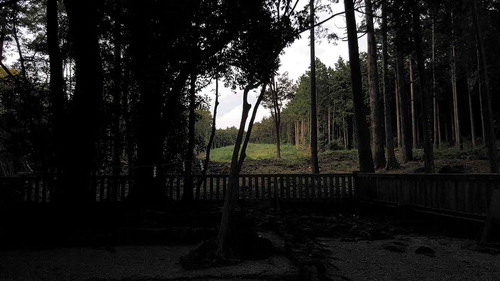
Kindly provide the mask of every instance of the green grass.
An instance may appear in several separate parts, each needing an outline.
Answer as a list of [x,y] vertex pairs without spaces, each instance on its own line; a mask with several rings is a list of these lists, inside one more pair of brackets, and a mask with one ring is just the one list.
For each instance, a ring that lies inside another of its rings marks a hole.
[[[246,159],[251,160],[256,160],[277,159],[276,150],[276,144],[258,144],[250,143],[246,151]],[[233,152],[234,146],[229,146],[225,147],[219,148],[211,150],[211,160],[218,162],[230,162]],[[294,145],[288,144],[281,144],[281,153],[282,159],[292,160],[300,158],[304,156],[304,152],[296,149]]]

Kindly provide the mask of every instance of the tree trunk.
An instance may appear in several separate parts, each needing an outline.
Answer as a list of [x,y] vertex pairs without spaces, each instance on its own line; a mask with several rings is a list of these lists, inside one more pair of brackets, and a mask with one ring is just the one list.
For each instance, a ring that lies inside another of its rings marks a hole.
[[311,67],[311,123],[311,139],[310,143],[311,151],[311,155],[312,173],[319,173],[318,153],[317,136],[317,109],[316,100],[316,84],[315,49],[314,19],[314,0],[310,0],[310,22],[311,26],[310,31],[310,45]]
[[298,120],[295,120],[295,145],[297,148],[300,144],[299,131],[299,125]]
[[392,106],[393,102],[391,93],[389,93],[388,88],[389,75],[388,74],[388,59],[387,20],[387,0],[383,0],[382,5],[382,57],[383,67],[382,86],[384,106],[385,139],[386,139],[387,162],[385,168],[388,170],[392,169],[398,166],[398,163],[395,155],[394,144],[393,122],[392,119]]
[[416,123],[415,106],[414,84],[415,80],[414,79],[412,61],[411,57],[408,61],[409,62],[410,82],[410,93],[411,111],[411,115],[412,135],[412,146],[417,149],[417,127]]
[[453,23],[453,12],[451,15],[452,19],[451,32],[452,39],[451,48],[451,64],[450,68],[451,80],[452,95],[453,109],[453,124],[455,135],[454,133],[455,145],[458,149],[462,149],[461,138],[458,107],[457,84],[456,63],[455,44],[454,40],[455,40],[454,36]]
[[281,116],[278,93],[278,88],[277,81],[276,83],[274,76],[270,85],[270,91],[272,103],[271,114],[272,112],[272,117],[274,122],[276,134],[276,141],[277,159],[281,159],[281,151],[280,147],[281,143]]
[[477,35],[476,37],[476,50],[477,66],[477,70],[479,74],[478,80],[478,92],[480,107],[481,126],[482,132],[482,137],[483,147],[487,147],[487,138],[485,117],[484,110],[483,110],[485,107],[483,103],[482,79],[481,74],[480,57],[478,44]]
[[65,144],[64,137],[64,130],[66,117],[65,112],[66,100],[64,92],[63,66],[59,43],[58,32],[58,9],[57,0],[47,0],[47,42],[48,46],[50,74],[49,93],[51,120],[53,128],[52,132],[54,149],[54,165],[56,169],[55,173],[58,174],[63,165],[62,160],[62,149]]
[[327,143],[330,144],[331,142],[332,131],[331,128],[331,109],[330,105],[328,105],[327,114],[327,135],[328,139]]
[[436,89],[436,77],[435,62],[436,64],[435,55],[435,20],[433,14],[432,23],[432,37],[431,41],[432,47],[432,87],[433,105],[434,125],[433,123],[434,131],[434,146],[439,149],[441,142],[441,137],[439,119],[438,107],[438,103]]
[[206,147],[206,151],[205,160],[203,164],[203,169],[201,175],[202,180],[197,183],[198,190],[201,187],[202,183],[206,180],[206,176],[208,167],[210,160],[210,155],[214,140],[216,132],[216,122],[217,112],[219,104],[219,84],[218,77],[216,77],[215,99],[213,115],[212,120],[211,132],[210,134],[208,143]]
[[470,68],[468,66],[467,75],[467,83],[468,97],[469,113],[469,117],[471,129],[471,136],[472,148],[476,148],[476,134],[475,121],[473,109],[473,101],[472,96],[475,83],[475,79],[473,79],[470,73],[470,69],[472,69],[472,65]]
[[[493,125],[492,102],[492,98],[489,85],[489,79],[487,69],[487,64],[482,32],[479,20],[479,13],[478,0],[473,0],[473,23],[476,35],[479,56],[479,67],[481,79],[484,85],[483,90],[486,102],[485,106],[486,116],[485,124],[488,141],[488,147],[490,162],[490,172],[494,173],[498,173],[498,164],[496,148],[496,140]],[[492,238],[495,229],[500,230],[500,189],[497,184],[494,190],[489,206],[488,214],[482,236],[480,242],[483,244],[488,242],[490,238]]]
[[193,160],[194,156],[195,138],[195,131],[196,115],[195,111],[196,107],[196,74],[192,73],[190,79],[189,102],[189,110],[188,133],[188,144],[185,161],[184,181],[183,194],[182,201],[187,202],[191,202],[193,199],[193,190],[194,184],[192,172]]
[[419,85],[421,96],[421,105],[423,117],[422,123],[424,144],[424,161],[425,171],[428,173],[434,173],[434,154],[433,156],[432,127],[431,99],[426,77],[423,52],[422,49],[422,38],[419,7],[419,0],[414,0],[412,11],[413,17],[413,23],[415,47],[417,58],[418,73],[420,81]]
[[483,100],[487,101],[486,102],[485,107],[486,116],[485,121],[485,130],[487,133],[489,157],[490,159],[490,172],[494,173],[498,173],[498,162],[496,146],[496,138],[493,123],[492,98],[490,90],[489,79],[487,69],[487,63],[485,55],[485,50],[483,40],[483,35],[479,21],[478,1],[474,0],[473,4],[474,8],[473,24],[474,24],[477,39],[480,62],[479,66],[481,79],[484,87],[482,87],[484,96]]
[[[161,165],[163,154],[164,135],[166,124],[162,121],[162,109],[173,106],[163,116],[174,116],[178,106],[177,97],[180,91],[172,91],[165,105],[163,81],[165,77],[164,54],[157,52],[155,41],[152,35],[153,31],[148,16],[148,10],[141,4],[131,1],[129,8],[134,11],[133,20],[129,21],[135,23],[129,25],[131,41],[129,49],[132,55],[132,59],[134,74],[140,96],[137,105],[137,159],[134,174],[134,184],[129,194],[129,199],[140,204],[162,204],[166,198],[162,174]],[[178,76],[188,75],[188,71],[182,71]],[[181,85],[185,84],[184,78]]]
[[16,44],[16,47],[18,52],[20,65],[21,67],[21,74],[25,82],[27,82],[27,73],[25,65],[25,60],[23,55],[22,50],[19,39],[18,35],[17,24],[17,19],[15,15],[14,18],[14,19],[12,27],[13,27],[13,37]]
[[69,117],[68,127],[65,133],[68,137],[67,144],[63,147],[64,167],[61,179],[64,187],[70,187],[62,196],[69,202],[81,203],[93,200],[89,187],[90,177],[93,170],[96,153],[96,146],[98,142],[102,117],[102,105],[103,81],[102,68],[98,38],[98,9],[99,1],[95,0],[82,2],[78,1],[64,0],[69,22],[69,28],[76,68],[75,74],[76,78],[76,85],[73,100],[72,110]]
[[301,139],[302,145],[305,145],[306,143],[306,124],[304,119],[302,119],[301,122]]
[[368,74],[370,106],[371,124],[371,136],[374,165],[376,169],[385,167],[386,161],[384,151],[384,141],[383,112],[382,100],[380,96],[379,84],[378,80],[379,76],[377,64],[377,53],[373,20],[372,0],[365,0],[367,35],[368,65]]
[[364,108],[362,84],[361,72],[360,67],[356,25],[354,10],[354,5],[352,0],[344,0],[344,4],[345,8],[349,50],[349,60],[351,71],[352,87],[353,103],[358,149],[360,172],[374,172],[374,167],[370,143],[370,136],[364,112]]
[[[113,109],[114,115],[112,127],[113,143],[113,175],[117,176],[121,175],[121,171],[122,137],[120,128],[121,114],[122,84],[121,86],[122,78],[122,63],[121,50],[122,46],[121,33],[121,8],[120,1],[116,1],[115,12],[115,22],[113,30],[114,48],[113,79],[114,77],[113,86]],[[119,181],[115,181],[115,191]]]
[[404,72],[404,64],[402,54],[397,49],[396,54],[396,67],[397,77],[398,97],[400,117],[401,139],[401,143],[403,158],[403,162],[413,161],[412,147],[411,126],[408,105],[409,107],[408,97],[405,89]]
[[226,244],[230,231],[230,223],[234,207],[238,199],[239,177],[242,165],[246,155],[245,152],[248,141],[251,131],[251,127],[257,111],[258,105],[262,99],[264,91],[265,85],[264,85],[253,112],[251,119],[250,126],[247,132],[247,136],[243,144],[243,139],[245,131],[245,126],[251,106],[247,99],[249,91],[253,89],[249,86],[244,89],[243,96],[243,107],[240,125],[234,147],[232,157],[229,178],[229,185],[227,189],[224,201],[223,213],[219,229],[217,240],[217,245],[216,256],[221,257],[228,251]]
[[[399,76],[396,72],[395,84],[395,88],[394,86],[395,92],[395,99],[396,107],[395,105],[396,111],[396,121],[397,141],[397,145],[398,149],[402,150],[401,129],[401,115],[400,111],[399,92],[398,90],[399,86],[399,82],[398,78]],[[396,71],[397,73],[397,68]]]

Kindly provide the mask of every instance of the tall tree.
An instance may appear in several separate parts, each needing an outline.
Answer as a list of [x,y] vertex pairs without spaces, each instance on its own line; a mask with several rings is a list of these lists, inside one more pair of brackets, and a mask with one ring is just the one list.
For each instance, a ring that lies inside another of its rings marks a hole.
[[68,125],[66,129],[67,141],[63,148],[64,166],[61,177],[62,184],[64,188],[62,196],[70,202],[86,202],[92,199],[89,187],[90,176],[93,170],[96,153],[96,144],[99,138],[103,105],[103,78],[99,44],[98,39],[99,1],[95,0],[82,2],[71,0],[64,0],[69,22],[69,29],[76,68],[75,72],[76,80],[76,86],[70,108]]
[[457,68],[456,45],[456,41],[454,27],[454,15],[451,11],[451,42],[450,51],[451,55],[450,62],[450,66],[451,86],[452,90],[453,112],[453,126],[455,134],[454,133],[455,146],[460,149],[462,148],[461,139],[461,134],[459,114],[458,100],[457,79]]
[[388,42],[387,35],[388,31],[387,22],[387,0],[383,0],[382,5],[382,58],[383,66],[382,87],[384,103],[384,116],[387,157],[386,169],[392,169],[398,166],[398,163],[395,155],[394,146],[394,140],[392,112],[392,106],[393,102],[392,95],[388,89],[389,78],[388,69]]
[[485,130],[488,141],[488,151],[490,163],[490,171],[493,173],[498,173],[499,168],[496,145],[496,137],[493,125],[492,99],[487,68],[487,62],[484,44],[483,34],[479,20],[479,9],[478,0],[473,0],[473,23],[476,35],[478,56],[480,74],[482,85],[483,83],[482,92],[484,97],[483,100],[484,111],[486,112],[485,125]]
[[368,71],[368,77],[370,105],[371,129],[371,135],[373,158],[375,168],[381,168],[385,167],[386,163],[384,152],[384,139],[383,114],[382,100],[380,96],[379,84],[378,80],[379,76],[377,64],[377,52],[373,20],[373,15],[374,11],[372,7],[372,0],[365,0],[366,20],[367,42],[368,57],[367,61]]
[[421,97],[421,105],[423,117],[422,125],[423,129],[424,147],[424,166],[427,173],[434,173],[434,161],[432,137],[433,133],[432,126],[431,96],[428,87],[424,62],[425,62],[422,47],[422,37],[419,4],[419,0],[413,0],[412,12],[413,20],[413,32],[415,44],[415,50],[417,58],[418,73],[420,81],[419,86]]
[[[122,32],[121,23],[122,25],[121,16],[121,0],[117,0],[114,6],[114,14],[115,20],[113,28],[113,39],[114,43],[113,50],[113,87],[112,91],[113,101],[113,122],[112,126],[113,144],[112,163],[114,176],[119,176],[121,173],[121,158],[123,143],[122,145],[121,122],[121,115],[122,85]],[[117,180],[115,184],[118,184]]]
[[[233,61],[235,68],[241,70],[236,75],[236,86],[243,87],[243,108],[238,133],[232,155],[229,179],[229,185],[225,195],[223,211],[217,241],[216,259],[224,257],[228,250],[228,240],[234,207],[238,198],[239,176],[246,154],[246,149],[250,136],[255,116],[266,86],[279,64],[279,55],[285,46],[292,42],[298,35],[298,25],[296,5],[289,1],[276,0],[272,5],[268,6],[261,2],[248,2],[246,11],[249,17],[248,22],[241,31],[239,40],[234,42],[233,47],[238,48]],[[263,87],[256,103],[245,137],[244,136],[246,124],[251,106],[248,102],[248,92],[258,87]],[[282,3],[285,3],[284,9],[276,14],[275,10],[279,11]],[[269,36],[262,36],[263,32]]]
[[408,44],[408,40],[407,36],[408,30],[406,19],[406,13],[402,13],[401,11],[405,11],[403,3],[399,2],[393,2],[391,8],[394,32],[394,51],[396,75],[396,79],[398,100],[397,105],[399,110],[400,122],[400,142],[402,150],[403,160],[404,162],[413,161],[411,123],[409,111],[409,107],[410,103],[406,89],[404,60],[406,48]]
[[311,149],[311,155],[312,173],[319,173],[318,152],[317,115],[316,92],[316,67],[315,63],[316,59],[315,52],[315,36],[314,32],[315,14],[314,0],[310,0],[309,7],[310,5],[310,44],[311,78],[311,89],[310,87],[311,95],[310,101],[311,103],[311,141],[310,145]]
[[286,72],[279,76],[273,76],[272,80],[263,98],[263,105],[271,110],[271,115],[274,122],[276,135],[276,140],[277,158],[281,160],[281,150],[280,146],[281,142],[281,117],[282,109],[286,100],[290,99],[293,94],[294,89],[292,82],[288,77],[288,73]]
[[49,66],[50,80],[49,84],[51,117],[51,121],[53,125],[54,155],[55,166],[58,170],[62,168],[62,149],[65,144],[64,137],[64,130],[66,99],[64,95],[63,63],[59,44],[58,17],[58,0],[47,0],[47,15],[46,20],[48,52],[49,56]]
[[184,185],[184,191],[182,201],[189,202],[193,200],[193,179],[192,170],[194,154],[195,142],[195,134],[196,112],[195,114],[196,106],[196,82],[197,78],[195,73],[192,73],[190,79],[189,93],[189,97],[188,138],[188,144],[187,151],[185,157]]
[[362,84],[357,36],[356,24],[354,10],[354,4],[352,0],[344,0],[349,50],[349,62],[351,70],[352,87],[353,105],[354,111],[355,125],[357,132],[358,150],[360,170],[362,172],[374,172],[374,168],[372,155],[370,145],[369,131],[367,126],[364,112],[364,108]]

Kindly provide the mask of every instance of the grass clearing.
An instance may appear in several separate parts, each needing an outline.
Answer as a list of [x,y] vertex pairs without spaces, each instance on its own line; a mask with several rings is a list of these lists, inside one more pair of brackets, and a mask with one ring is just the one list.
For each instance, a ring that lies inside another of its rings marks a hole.
[[[311,173],[311,165],[309,146],[302,146],[297,148],[293,145],[287,144],[282,144],[282,159],[277,159],[276,154],[276,148],[275,144],[262,144],[250,143],[247,152],[247,157],[242,170],[243,173]],[[444,145],[440,148],[435,150],[435,159],[436,171],[449,166],[447,170],[453,169],[462,170],[468,173],[484,173],[489,171],[488,161],[486,155],[486,150],[480,147],[473,149],[466,146],[463,150]],[[323,151],[319,153],[319,165],[321,173],[350,172],[359,170],[358,159],[358,152],[355,148],[351,150],[335,150]],[[229,173],[229,169],[233,148],[233,146],[229,146],[212,150],[211,159],[210,172],[213,173],[225,174]],[[420,173],[423,168],[423,149],[413,149],[414,160],[406,163],[402,160],[401,151],[396,150],[396,156],[400,165],[398,169],[387,171],[383,169],[377,171],[381,173]]]
[[[275,144],[262,144],[250,143],[247,148],[246,153],[247,155],[246,160],[264,160],[277,159],[276,146]],[[306,157],[307,153],[305,151],[299,150],[294,146],[290,144],[281,144],[281,153],[282,159],[289,160],[293,160],[301,158]],[[211,160],[218,162],[230,162],[233,152],[234,146],[229,146],[225,147],[219,148],[211,150]]]

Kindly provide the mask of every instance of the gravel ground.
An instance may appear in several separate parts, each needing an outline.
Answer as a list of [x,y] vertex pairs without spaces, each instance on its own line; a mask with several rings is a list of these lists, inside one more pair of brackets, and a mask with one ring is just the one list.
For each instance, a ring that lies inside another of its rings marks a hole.
[[[184,270],[178,263],[180,257],[186,254],[196,246],[122,246],[114,248],[65,248],[45,250],[0,251],[0,280],[158,280],[242,280],[297,279],[297,269],[285,256],[274,256],[264,260],[243,262],[237,265],[199,270]],[[394,239],[370,241],[364,240],[352,241],[336,238],[317,238],[320,244],[331,251],[328,256],[335,269],[333,280],[500,280],[500,255],[496,255],[474,251],[475,244],[472,240],[435,236],[397,235]],[[425,247],[422,254],[415,253],[420,247]]]
[[[479,280],[500,280],[500,255],[494,255],[471,250],[475,245],[474,241],[463,239],[455,239],[447,237],[435,237],[413,236],[395,236],[395,239],[387,240],[369,241],[365,240],[353,242],[342,241],[342,239],[320,238],[321,244],[331,250],[330,258],[332,263],[338,268],[338,274],[349,280]],[[416,250],[422,247],[428,248],[425,254],[417,254]]]
[[228,280],[241,279],[251,280],[275,278],[277,276],[297,276],[297,270],[288,259],[282,256],[275,256],[265,260],[253,261],[246,261],[236,265],[209,269],[185,271],[178,263],[180,257],[187,254],[195,245],[189,246],[126,246],[109,249],[99,248],[67,248],[48,250],[40,250],[4,251],[0,252],[0,280],[48,280],[52,281],[63,280],[159,280],[193,279],[200,280],[213,280],[224,279]]

